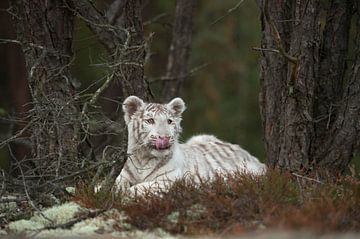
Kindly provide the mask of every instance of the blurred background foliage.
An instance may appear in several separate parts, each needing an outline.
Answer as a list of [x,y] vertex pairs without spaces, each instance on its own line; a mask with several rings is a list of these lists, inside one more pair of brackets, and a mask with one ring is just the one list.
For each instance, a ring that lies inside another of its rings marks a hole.
[[[258,100],[259,90],[259,54],[253,51],[252,47],[260,45],[261,36],[259,16],[260,12],[255,0],[243,0],[211,1],[199,0],[195,17],[195,24],[189,70],[194,72],[188,77],[181,96],[187,104],[187,109],[183,116],[183,133],[181,141],[185,141],[193,135],[206,133],[215,135],[224,140],[239,144],[263,161],[265,157]],[[148,0],[143,12],[145,35],[148,39],[150,56],[145,67],[145,74],[156,100],[160,99],[160,77],[165,76],[168,53],[171,37],[173,20],[175,8],[175,1],[162,0],[152,1]],[[107,70],[104,64],[107,60],[107,55],[104,49],[82,20],[76,19],[74,46],[74,59],[72,67],[72,73],[81,95],[85,98],[99,87],[106,76]],[[5,118],[17,112],[15,92],[22,91],[15,87],[17,83],[11,83],[9,79],[10,72],[16,71],[23,62],[17,62],[14,66],[13,51],[11,44],[0,44],[0,75],[0,140],[7,138],[15,128],[13,124],[9,123]],[[0,11],[0,38],[15,38],[15,33],[10,20],[10,16],[4,11]],[[8,165],[9,154],[6,147],[0,150],[0,166]],[[100,0],[96,2],[105,9],[111,4],[111,0]],[[357,156],[354,161],[358,172],[360,167],[360,161]],[[0,5],[1,9],[7,9],[7,3],[2,1]],[[241,4],[228,15],[228,11],[241,2]],[[118,101],[119,105],[123,100],[119,97]],[[325,15],[321,17],[323,24]]]
[[[255,155],[263,160],[264,156],[258,101],[259,83],[259,75],[258,54],[251,49],[260,44],[260,33],[259,10],[254,0],[246,0],[231,13],[215,23],[218,18],[225,15],[227,11],[237,5],[239,0],[217,1],[210,1],[200,0],[198,4],[195,16],[195,25],[189,69],[193,70],[193,74],[187,78],[182,95],[188,107],[183,116],[183,124],[184,132],[181,141],[185,141],[193,135],[207,133],[216,135],[220,138],[241,145]],[[165,75],[169,45],[170,45],[175,1],[159,0],[149,2],[143,10],[145,37],[149,37],[153,33],[149,43],[150,57],[146,65],[145,74],[156,100],[160,98],[160,83],[159,78]],[[100,83],[107,70],[100,65],[106,60],[106,54],[103,48],[82,21],[78,21],[75,35],[74,46],[76,57],[72,68],[73,74],[81,84],[80,89],[85,90],[95,82]],[[87,90],[90,92],[96,88],[94,87]]]

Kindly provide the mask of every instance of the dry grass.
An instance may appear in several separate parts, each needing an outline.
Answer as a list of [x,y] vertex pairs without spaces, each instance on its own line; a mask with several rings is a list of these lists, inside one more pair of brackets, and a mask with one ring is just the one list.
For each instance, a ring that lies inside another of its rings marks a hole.
[[219,176],[211,182],[203,182],[197,185],[191,180],[180,180],[175,183],[168,192],[164,192],[157,195],[150,193],[125,202],[122,195],[109,195],[93,194],[91,190],[87,190],[82,187],[78,187],[77,193],[74,199],[89,207],[101,208],[110,206],[125,211],[128,216],[128,223],[139,229],[149,229],[162,228],[170,232],[190,235],[217,234],[235,234],[267,228],[272,229],[303,230],[302,229],[310,230],[320,233],[331,232],[360,231],[360,182],[353,177],[344,177],[334,180],[326,180],[320,183],[288,174],[282,174],[276,171],[269,171],[265,176],[252,176],[239,173],[227,175],[226,179]]

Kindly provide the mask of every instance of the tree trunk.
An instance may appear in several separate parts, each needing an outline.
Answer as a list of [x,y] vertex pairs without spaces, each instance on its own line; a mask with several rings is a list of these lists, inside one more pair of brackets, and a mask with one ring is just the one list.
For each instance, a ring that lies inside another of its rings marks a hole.
[[281,167],[295,169],[308,168],[311,160],[310,149],[313,136],[312,116],[315,84],[318,74],[317,70],[318,60],[319,43],[320,39],[319,34],[319,16],[320,10],[318,1],[296,1],[293,8],[295,14],[292,16],[295,17],[292,27],[291,41],[289,51],[290,55],[298,57],[294,67],[288,65],[288,72],[285,80],[286,84],[285,89],[287,92],[284,99],[284,116],[283,132],[280,143],[280,151],[277,164]]
[[[69,67],[73,56],[72,47],[74,24],[74,15],[66,7],[65,2],[52,0],[48,1],[42,0],[34,0],[32,1],[17,1],[15,5],[19,13],[19,19],[15,19],[18,37],[21,40],[25,56],[33,107],[32,113],[31,138],[33,146],[33,157],[36,164],[38,173],[49,175],[56,178],[65,174],[64,170],[69,169],[64,166],[70,162],[76,162],[78,158],[77,148],[80,142],[79,133],[78,110],[76,104],[75,93],[71,83],[72,83]],[[70,168],[74,169],[73,164]]]
[[[329,168],[333,171],[341,170],[345,169],[348,164],[355,153],[359,151],[360,145],[360,63],[360,5],[357,1],[356,27],[357,31],[355,41],[354,59],[352,63],[351,69],[343,91],[341,101],[338,101],[338,107],[336,117],[332,125],[330,121],[331,128],[327,131],[323,141],[324,143],[317,145],[317,153],[315,156],[316,161],[320,166]],[[339,74],[344,74],[342,67],[340,64]],[[335,83],[335,86],[337,86],[341,89],[342,85],[343,84]],[[340,90],[334,92],[335,94],[342,91]]]
[[130,1],[128,0],[125,5],[124,10],[124,27],[128,32],[128,39],[125,40],[125,45],[128,44],[125,48],[123,55],[121,55],[119,60],[120,64],[120,72],[117,72],[117,77],[121,77],[121,81],[123,85],[123,93],[124,97],[131,95],[136,95],[147,101],[151,100],[151,93],[148,85],[144,78],[145,50],[145,43],[141,11],[142,7],[142,0],[136,0]]
[[[284,117],[282,116],[285,110],[284,102],[287,95],[286,84],[288,64],[287,60],[282,55],[263,51],[261,59],[261,73],[260,80],[261,84],[260,103],[263,126],[264,130],[265,146],[268,161],[273,167],[277,164],[280,151],[281,136],[283,133],[284,123]],[[292,15],[293,1],[276,1],[268,6],[268,11],[273,19],[291,19]],[[261,17],[262,32],[263,34],[262,38],[261,48],[266,49],[276,49],[276,44],[270,26],[266,22],[264,13]],[[278,24],[277,28],[281,36],[283,46],[287,52],[290,48],[291,31],[290,30],[292,22],[285,22],[282,24]],[[261,6],[263,6],[263,1],[261,1]]]
[[[349,79],[346,79],[346,61],[349,46],[348,44],[353,5],[352,1],[331,0],[326,19],[324,31],[320,31],[320,12],[324,4],[317,1],[291,1],[285,0],[267,3],[267,0],[261,0],[262,17],[261,96],[261,109],[263,120],[267,157],[270,165],[292,171],[308,172],[315,169],[327,169],[334,173],[343,172],[358,147],[359,130],[360,78],[358,73],[359,61],[359,24],[357,30],[355,57]],[[320,38],[322,42],[320,47]]]
[[174,97],[179,96],[184,81],[188,74],[188,68],[190,52],[191,48],[192,34],[194,22],[194,14],[197,1],[177,0],[176,4],[174,25],[172,33],[172,39],[169,51],[166,76],[164,78],[162,94],[163,98],[167,101]]

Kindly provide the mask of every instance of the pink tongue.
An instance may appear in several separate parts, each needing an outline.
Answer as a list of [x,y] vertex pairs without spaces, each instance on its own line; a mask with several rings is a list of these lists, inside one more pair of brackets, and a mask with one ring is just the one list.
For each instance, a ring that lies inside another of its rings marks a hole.
[[156,149],[164,149],[168,147],[169,145],[169,139],[165,138],[157,138],[155,142],[155,145]]

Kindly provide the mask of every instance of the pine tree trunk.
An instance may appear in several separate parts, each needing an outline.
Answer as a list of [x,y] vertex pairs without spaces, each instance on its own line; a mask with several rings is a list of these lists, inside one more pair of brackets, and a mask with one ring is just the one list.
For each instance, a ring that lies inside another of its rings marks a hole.
[[[261,21],[262,25],[261,76],[261,109],[262,113],[267,156],[270,165],[292,171],[308,172],[319,169],[325,169],[336,174],[344,171],[353,155],[359,147],[360,125],[360,97],[359,57],[360,31],[359,16],[353,15],[353,6],[359,8],[358,3],[351,1],[331,0],[329,8],[325,8],[323,2],[315,1],[292,1],[286,0],[276,1],[262,0],[258,2],[262,12]],[[352,16],[357,18],[357,30],[355,55],[350,72],[346,75],[346,61],[349,56],[349,33]],[[327,10],[324,31],[320,27],[320,13],[323,8]]]
[[78,158],[79,132],[78,111],[69,67],[73,56],[72,45],[74,25],[74,15],[68,9],[63,1],[49,0],[51,1],[39,0],[34,0],[30,1],[17,1],[14,6],[17,7],[19,19],[15,18],[18,38],[21,40],[25,56],[33,107],[31,116],[33,120],[31,128],[33,149],[33,157],[37,167],[37,172],[41,174],[51,175],[51,177],[58,177],[64,175],[65,165],[71,162],[76,162]]

